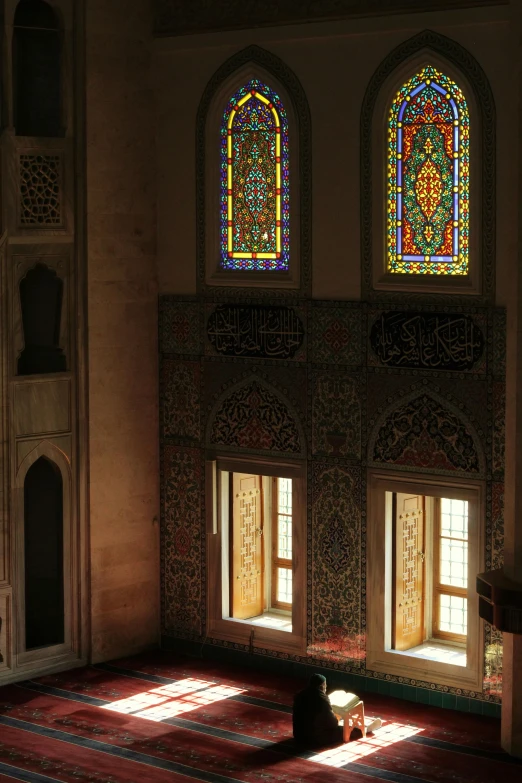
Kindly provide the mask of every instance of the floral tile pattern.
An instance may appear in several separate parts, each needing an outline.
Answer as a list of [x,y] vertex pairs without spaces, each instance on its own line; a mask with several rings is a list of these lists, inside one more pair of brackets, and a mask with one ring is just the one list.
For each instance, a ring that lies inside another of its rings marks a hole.
[[312,483],[312,561],[313,565],[312,584],[312,647],[331,653],[340,653],[346,658],[362,662],[360,630],[361,594],[361,479],[360,469],[314,463]]
[[479,458],[473,437],[457,414],[444,406],[432,396],[428,394],[419,394],[391,411],[380,427],[373,446],[372,459],[374,463],[382,463],[448,472],[454,471],[477,475],[481,468]]
[[179,301],[171,297],[165,296],[160,298],[159,324],[160,334],[160,351],[165,354],[199,354],[201,345],[200,328],[200,305],[196,302]]
[[491,529],[491,537],[490,541],[491,551],[491,569],[494,570],[502,567],[504,562],[504,484],[499,482],[492,482],[492,506]]
[[168,438],[183,437],[199,441],[200,435],[200,367],[199,362],[186,362],[168,359],[164,359],[161,368],[161,392],[163,437]]
[[204,572],[202,568],[203,544],[201,504],[202,480],[201,454],[199,450],[174,446],[165,446],[163,452],[163,492],[162,578],[164,615],[163,622],[164,631],[182,634],[189,637],[201,635],[203,618],[202,613],[202,600],[204,589]]
[[362,360],[362,325],[361,310],[342,307],[313,307],[312,312],[312,361],[316,363],[328,363],[346,365],[360,365]]
[[281,397],[272,392],[260,381],[254,380],[230,392],[225,398],[215,414],[210,431],[210,444],[254,450],[266,450],[278,452],[300,454],[302,446],[299,431],[296,422]]
[[327,373],[319,373],[314,377],[312,409],[312,453],[317,456],[339,456],[356,460],[360,460],[361,450],[361,395],[358,380],[355,376]]
[[503,477],[505,460],[505,406],[506,402],[505,393],[505,383],[497,381],[493,383],[493,417],[492,450],[492,472],[497,477]]

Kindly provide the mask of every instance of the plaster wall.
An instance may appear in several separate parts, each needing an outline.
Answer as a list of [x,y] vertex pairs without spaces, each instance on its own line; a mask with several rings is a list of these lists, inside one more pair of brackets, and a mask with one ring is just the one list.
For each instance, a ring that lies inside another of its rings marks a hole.
[[337,22],[287,26],[160,39],[155,42],[154,80],[157,99],[158,207],[158,273],[160,293],[192,294],[196,293],[195,124],[198,105],[205,86],[219,66],[238,50],[254,43],[277,55],[295,72],[305,91],[310,107],[312,126],[312,274],[314,299],[360,299],[360,144],[360,118],[363,96],[374,71],[394,47],[423,29],[431,29],[453,39],[469,50],[484,69],[492,87],[497,113],[497,181],[503,185],[497,190],[497,304],[505,305],[507,296],[506,260],[516,247],[516,183],[513,151],[516,147],[516,129],[509,75],[513,70],[509,6],[504,6]]
[[99,0],[86,4],[86,70],[88,287],[90,433],[90,489],[92,660],[97,661],[137,651],[157,642],[159,601],[158,594],[158,528],[156,520],[158,503],[157,362],[157,290],[155,256],[155,174],[153,106],[149,67],[152,24],[149,1]]

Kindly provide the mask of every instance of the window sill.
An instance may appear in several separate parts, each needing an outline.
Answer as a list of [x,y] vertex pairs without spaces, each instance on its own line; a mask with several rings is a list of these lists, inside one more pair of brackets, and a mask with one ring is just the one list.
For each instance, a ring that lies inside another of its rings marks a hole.
[[275,651],[298,655],[304,654],[306,650],[306,641],[304,637],[290,630],[281,630],[252,623],[252,620],[238,620],[231,618],[224,618],[210,623],[208,633],[209,637],[240,644],[266,648]]
[[283,631],[286,633],[292,633],[292,622],[291,613],[286,613],[271,611],[267,611],[260,615],[244,620],[239,620],[235,618],[223,618],[224,620],[228,620],[258,627],[269,628],[275,630]]
[[299,289],[299,280],[294,278],[291,272],[234,270],[217,270],[210,274],[207,274],[206,281],[206,285],[211,286],[266,289],[274,288],[295,289]]
[[421,681],[477,691],[482,691],[482,682],[481,671],[469,665],[465,666],[428,659],[424,657],[415,657],[404,652],[392,651],[384,651],[378,652],[369,650],[367,654],[367,670],[410,678]]
[[455,666],[466,667],[466,651],[465,647],[446,644],[431,640],[423,643],[423,644],[405,651],[390,650],[391,653],[402,656],[406,658],[412,658],[448,664]]
[[480,295],[481,290],[471,275],[460,276],[428,275],[412,275],[386,272],[376,277],[373,282],[374,291],[380,293],[407,292],[421,294],[431,294],[476,295]]

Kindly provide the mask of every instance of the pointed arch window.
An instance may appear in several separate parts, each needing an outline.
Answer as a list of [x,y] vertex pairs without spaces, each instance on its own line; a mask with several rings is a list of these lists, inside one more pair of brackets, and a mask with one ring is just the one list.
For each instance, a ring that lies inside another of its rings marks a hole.
[[465,95],[455,82],[433,66],[429,65],[409,79],[399,90],[391,106],[388,119],[387,218],[387,272],[415,275],[465,276],[469,274],[470,119]]
[[287,116],[282,102],[277,93],[258,79],[252,79],[237,91],[229,101],[222,119],[221,132],[220,265],[223,270],[238,270],[284,272],[289,270],[290,215],[289,162],[289,140]]

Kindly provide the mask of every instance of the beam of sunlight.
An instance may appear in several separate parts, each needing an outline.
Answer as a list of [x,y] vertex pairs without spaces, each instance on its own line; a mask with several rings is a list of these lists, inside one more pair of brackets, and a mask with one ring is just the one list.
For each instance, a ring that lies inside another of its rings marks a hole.
[[357,761],[373,753],[421,732],[422,728],[410,726],[395,722],[383,722],[383,725],[373,734],[369,735],[364,739],[350,742],[334,748],[330,748],[309,758],[309,760],[322,764],[335,767],[342,767],[351,762]]
[[239,694],[244,690],[190,677],[171,684],[165,685],[104,705],[101,709],[105,709],[144,718],[155,721],[162,721]]

